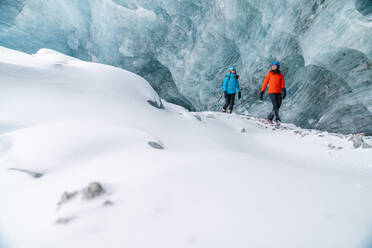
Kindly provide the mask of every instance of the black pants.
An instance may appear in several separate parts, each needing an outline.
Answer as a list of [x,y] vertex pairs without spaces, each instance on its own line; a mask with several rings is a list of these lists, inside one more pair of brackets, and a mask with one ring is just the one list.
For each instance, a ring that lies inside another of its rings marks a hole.
[[268,115],[268,119],[272,121],[275,115],[275,120],[280,120],[279,115],[279,110],[281,106],[282,102],[282,94],[280,93],[272,93],[274,94],[269,94],[269,96],[271,100],[273,105],[273,109],[271,113]]
[[235,93],[233,94],[226,94],[225,99],[225,106],[224,104],[223,109],[227,110],[227,109],[230,105],[230,108],[228,109],[233,110],[233,108],[235,101]]

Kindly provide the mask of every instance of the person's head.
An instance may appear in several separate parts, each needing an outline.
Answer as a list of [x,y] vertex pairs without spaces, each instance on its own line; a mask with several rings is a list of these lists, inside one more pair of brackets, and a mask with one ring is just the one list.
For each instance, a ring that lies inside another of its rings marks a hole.
[[231,66],[229,72],[235,74],[236,74],[236,67],[232,66],[232,68]]
[[278,61],[274,61],[271,66],[271,70],[274,71],[278,71],[280,68],[280,62]]

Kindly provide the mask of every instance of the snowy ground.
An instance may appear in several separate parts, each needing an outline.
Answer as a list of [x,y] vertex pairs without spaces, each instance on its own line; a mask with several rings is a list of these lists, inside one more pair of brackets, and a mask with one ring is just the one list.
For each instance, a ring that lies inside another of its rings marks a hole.
[[[235,247],[330,248],[366,248],[372,246],[372,149],[366,148],[372,143],[370,137],[365,137],[363,146],[355,150],[351,136],[301,129],[289,124],[276,128],[248,115],[225,114],[208,112],[190,113],[180,107],[164,102],[164,109],[150,105],[161,105],[157,95],[145,80],[129,72],[108,66],[80,61],[49,50],[42,50],[34,55],[27,55],[0,47],[0,240],[0,248],[101,247],[141,247],[177,248],[186,247],[217,248]],[[84,199],[81,190],[92,182],[99,182],[106,192],[90,200]]]

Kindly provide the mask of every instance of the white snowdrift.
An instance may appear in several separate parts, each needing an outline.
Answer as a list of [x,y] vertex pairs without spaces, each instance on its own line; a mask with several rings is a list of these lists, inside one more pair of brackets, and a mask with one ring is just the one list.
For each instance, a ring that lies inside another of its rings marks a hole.
[[[165,109],[154,108],[148,101],[161,105],[158,96],[145,80],[129,72],[105,65],[83,62],[50,50],[42,50],[32,56],[0,47],[0,231],[1,245],[7,248],[94,247],[154,247],[169,248],[194,247],[213,248],[240,247],[327,248],[331,247],[362,248],[372,245],[372,149],[355,149],[346,136],[301,129],[285,124],[279,129],[266,125],[260,120],[243,115],[229,115],[218,113],[189,113],[180,107],[163,102]],[[83,200],[80,193],[62,205],[57,205],[63,192],[79,191],[93,181],[101,183],[107,193],[92,200]],[[155,149],[148,145],[151,140],[165,149]],[[41,173],[42,177],[31,177],[30,172]]]

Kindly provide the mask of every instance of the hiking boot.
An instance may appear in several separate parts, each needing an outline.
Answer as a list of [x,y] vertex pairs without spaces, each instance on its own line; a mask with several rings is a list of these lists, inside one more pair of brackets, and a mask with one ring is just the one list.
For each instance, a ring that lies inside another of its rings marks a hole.
[[234,110],[231,110],[227,111],[231,114],[233,111]]
[[268,118],[266,118],[266,120],[269,124],[273,124],[273,121]]
[[225,114],[226,110],[227,109],[222,109],[222,113],[223,111]]

